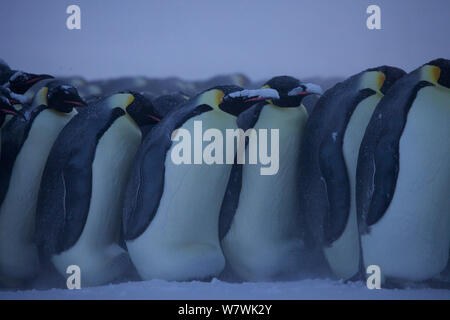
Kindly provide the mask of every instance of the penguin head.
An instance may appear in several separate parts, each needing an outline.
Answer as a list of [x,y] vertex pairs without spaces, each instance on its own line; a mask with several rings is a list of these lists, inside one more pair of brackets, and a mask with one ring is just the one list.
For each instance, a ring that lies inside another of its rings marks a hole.
[[279,97],[271,100],[271,102],[277,106],[282,107],[298,107],[301,103],[304,97],[313,94],[317,94],[319,95],[324,94],[322,88],[318,85],[310,83],[304,83],[297,79],[293,77],[287,76],[278,76],[273,78],[266,82],[263,88],[268,88],[275,89],[278,93]]
[[17,71],[10,77],[8,85],[10,90],[15,93],[19,94],[23,94],[27,91],[36,83],[42,80],[47,79],[52,79],[53,77],[49,75],[43,74],[34,74]]
[[213,108],[237,117],[241,113],[249,108],[258,101],[268,99],[277,94],[275,90],[245,90],[239,86],[231,85],[223,85],[214,87],[205,91],[197,97],[198,104],[206,104]]
[[132,95],[134,99],[132,101],[127,107],[126,105],[126,111],[136,123],[140,127],[157,124],[162,118],[152,103],[151,100],[146,97],[142,94],[134,92],[126,92]]
[[386,94],[389,88],[400,78],[406,74],[406,72],[399,68],[384,65],[377,67],[368,69],[363,72],[361,76],[362,80],[360,83],[362,88],[369,88],[380,91],[382,94]]
[[422,78],[434,84],[438,84],[447,88],[450,88],[450,60],[439,58],[441,59],[436,59],[427,63],[421,68],[422,72]]
[[68,113],[72,112],[73,108],[83,107],[87,106],[86,102],[81,98],[76,88],[70,85],[65,84],[61,84],[57,82],[53,82],[48,84],[47,101],[47,106],[53,109],[64,113]]

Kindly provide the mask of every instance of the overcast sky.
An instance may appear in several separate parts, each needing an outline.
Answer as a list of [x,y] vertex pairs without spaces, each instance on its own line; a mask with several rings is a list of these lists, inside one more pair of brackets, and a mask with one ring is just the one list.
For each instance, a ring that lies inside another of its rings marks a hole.
[[[338,0],[127,0],[0,0],[0,56],[14,68],[57,75],[81,75],[89,79],[126,75],[144,75],[152,77],[177,76],[189,79],[199,79],[221,73],[242,72],[256,80],[282,74],[288,74],[300,77],[323,76],[348,76],[366,68],[384,64],[395,65],[408,71],[434,58],[441,57],[450,58],[450,0]],[[66,7],[71,4],[78,4],[81,8],[82,30],[68,30],[66,26]],[[366,7],[374,3],[381,7],[382,30],[368,30],[366,26]]]

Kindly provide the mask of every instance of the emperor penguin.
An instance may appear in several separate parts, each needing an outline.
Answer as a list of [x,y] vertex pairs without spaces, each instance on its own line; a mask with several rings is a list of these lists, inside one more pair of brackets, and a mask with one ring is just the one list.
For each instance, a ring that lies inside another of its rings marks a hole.
[[81,286],[92,286],[104,284],[118,279],[130,266],[129,257],[125,250],[119,246],[124,191],[130,168],[141,141],[141,127],[157,124],[160,119],[151,103],[138,93],[119,93],[105,98],[74,117],[61,132],[51,150],[42,178],[36,213],[36,239],[43,265],[50,262],[62,276],[66,275],[67,268],[72,265],[79,266],[82,274]]
[[[224,268],[225,262],[221,249],[218,232],[218,222],[221,202],[225,192],[232,165],[220,157],[226,154],[223,138],[228,130],[237,130],[236,117],[243,111],[255,103],[253,93],[236,86],[218,86],[204,91],[164,118],[144,140],[137,154],[127,187],[124,206],[123,225],[125,243],[132,261],[142,279],[160,279],[177,281],[204,280],[219,275]],[[205,147],[203,152],[202,141],[214,141]],[[231,94],[244,91],[245,95]],[[228,156],[234,157],[234,152]],[[191,135],[194,141],[192,146]],[[219,157],[214,158],[213,153]]]
[[450,92],[450,60],[438,59],[426,64],[398,80],[378,104],[369,123],[361,144],[357,167],[356,201],[360,228],[364,266],[377,265],[380,269],[382,281],[386,282],[421,281],[430,279],[444,270],[449,259],[450,241]]
[[364,70],[337,84],[322,95],[313,110],[306,126],[302,152],[299,165],[300,169],[299,186],[300,212],[304,214],[308,232],[312,239],[316,249],[323,254],[331,270],[337,278],[345,280],[356,279],[360,276],[360,255],[359,234],[356,211],[356,169],[360,145],[367,126],[376,106],[387,91],[405,72],[397,68],[385,66]]
[[[299,208],[297,187],[298,179],[298,162],[301,151],[301,145],[308,114],[301,102],[306,95],[323,93],[319,85],[308,83],[302,83],[298,79],[287,76],[278,76],[268,81],[263,88],[275,89],[279,96],[258,103],[240,116],[239,125],[244,130],[255,130],[254,135],[263,130],[267,130],[267,136],[274,132],[278,132],[276,140],[266,144],[274,153],[271,157],[278,157],[277,170],[263,174],[266,164],[260,163],[255,164],[247,163],[243,165],[236,164],[223,201],[220,220],[220,239],[227,264],[232,274],[245,281],[264,281],[289,279],[295,276],[302,261],[303,246],[302,241],[302,229],[299,219]],[[249,131],[249,142],[245,150],[245,157],[249,160],[256,151],[252,145],[252,135]],[[261,140],[265,138],[259,133],[259,154],[261,154]]]
[[7,286],[20,286],[35,276],[38,268],[38,261],[37,248],[34,241],[34,228],[36,205],[42,173],[50,150],[59,133],[62,129],[76,113],[74,107],[85,105],[74,87],[50,84],[39,91],[35,98],[33,105],[23,110],[26,119],[16,116],[7,123],[2,129],[2,150],[0,158],[0,282]]

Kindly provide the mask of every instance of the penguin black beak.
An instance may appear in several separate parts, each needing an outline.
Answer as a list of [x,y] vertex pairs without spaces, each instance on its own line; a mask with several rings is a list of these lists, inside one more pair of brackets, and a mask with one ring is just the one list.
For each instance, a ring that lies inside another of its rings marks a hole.
[[6,114],[10,114],[16,116],[14,115],[18,115],[18,112],[14,110],[14,111],[11,109],[1,108],[0,111]]
[[77,107],[75,108],[82,107],[86,107],[89,105],[78,95],[73,95],[73,96],[67,99],[63,100],[64,104],[68,105],[71,107]]
[[151,114],[147,114],[146,116],[151,119],[157,122],[160,122],[161,120],[161,119]]
[[54,77],[50,75],[44,74],[37,75],[35,74],[27,74],[28,76],[28,80],[24,83],[27,85],[31,86],[35,84],[36,82],[47,79],[53,79]]
[[305,83],[296,88],[292,89],[288,94],[288,96],[304,96],[314,94],[322,95],[323,93],[323,89],[318,85],[311,83]]
[[8,84],[9,89],[14,93],[22,95],[27,91],[35,84],[40,81],[45,79],[49,79],[53,78],[52,76],[44,74],[37,75],[37,74],[26,73],[20,72],[16,72],[15,76],[11,77]]
[[74,107],[86,107],[87,105],[88,104],[83,101],[66,100],[63,101],[65,102],[63,103],[68,104]]

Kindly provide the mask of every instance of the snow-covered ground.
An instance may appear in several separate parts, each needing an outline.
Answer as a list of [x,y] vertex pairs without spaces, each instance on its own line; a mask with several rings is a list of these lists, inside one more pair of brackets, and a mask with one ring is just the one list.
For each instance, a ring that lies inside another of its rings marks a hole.
[[98,287],[84,288],[80,290],[66,290],[62,289],[18,291],[0,291],[0,300],[5,299],[209,299],[296,299],[450,299],[450,290],[432,289],[427,288],[391,289],[370,290],[362,283],[344,283],[337,281],[323,279],[305,280],[290,282],[253,283],[229,283],[214,279],[210,282],[170,282],[159,280],[114,284]]

